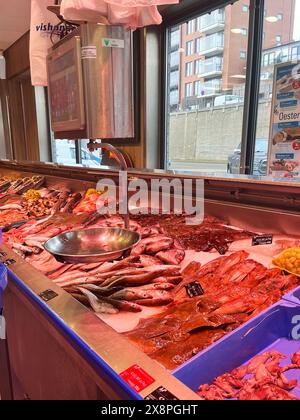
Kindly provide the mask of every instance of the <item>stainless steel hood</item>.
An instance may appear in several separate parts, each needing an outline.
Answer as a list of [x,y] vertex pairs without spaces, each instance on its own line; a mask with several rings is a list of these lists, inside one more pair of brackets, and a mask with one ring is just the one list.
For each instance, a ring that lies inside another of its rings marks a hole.
[[133,86],[132,32],[121,26],[107,26],[95,24],[83,24],[70,35],[55,45],[50,51],[47,59],[51,120],[56,139],[129,139],[134,138],[134,111]]

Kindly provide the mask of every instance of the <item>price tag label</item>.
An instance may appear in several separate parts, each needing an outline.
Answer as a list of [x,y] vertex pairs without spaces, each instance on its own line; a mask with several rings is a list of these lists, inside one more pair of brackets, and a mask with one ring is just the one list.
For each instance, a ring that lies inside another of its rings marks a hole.
[[190,298],[194,298],[195,297],[204,295],[204,291],[201,285],[198,281],[196,281],[189,283],[186,287],[185,285],[187,293]]
[[122,373],[120,375],[124,381],[128,383],[135,391],[139,393],[151,385],[155,382],[155,379],[153,378],[139,366],[138,365],[134,365]]
[[45,291],[39,295],[40,298],[46,302],[48,302],[52,300],[58,296],[59,295],[52,290],[47,290]]
[[273,235],[256,235],[258,236],[254,236],[252,240],[252,246],[269,245],[273,244]]
[[159,388],[150,394],[146,397],[145,396],[145,400],[151,400],[170,401],[176,401],[180,400],[173,394],[165,388],[163,387],[159,387]]
[[17,262],[13,259],[7,259],[3,264],[7,267],[9,267]]
[[82,47],[81,52],[81,56],[83,60],[86,59],[96,59],[97,57],[97,47],[95,46],[85,46],[87,47]]

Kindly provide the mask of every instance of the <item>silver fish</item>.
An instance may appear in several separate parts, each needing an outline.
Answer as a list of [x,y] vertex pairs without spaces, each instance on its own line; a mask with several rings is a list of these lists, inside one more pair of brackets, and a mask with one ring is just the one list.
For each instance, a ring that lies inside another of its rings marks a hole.
[[145,291],[136,290],[132,289],[124,289],[110,296],[111,299],[122,300],[131,301],[147,299],[151,299],[151,295]]
[[115,307],[109,303],[102,301],[101,301],[92,293],[86,289],[81,287],[77,289],[83,294],[83,295],[87,297],[92,308],[96,313],[109,314],[115,314],[119,313],[119,310]]

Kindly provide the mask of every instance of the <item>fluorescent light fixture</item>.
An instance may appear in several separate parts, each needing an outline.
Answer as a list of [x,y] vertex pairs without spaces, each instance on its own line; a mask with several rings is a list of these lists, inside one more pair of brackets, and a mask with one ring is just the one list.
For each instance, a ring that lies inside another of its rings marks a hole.
[[185,49],[183,48],[181,48],[177,51],[180,53],[185,53]]
[[239,28],[232,28],[231,31],[232,33],[237,34],[241,34],[242,32],[243,31]]
[[270,17],[266,17],[265,20],[270,23],[275,23],[279,21],[279,20],[278,16],[268,16]]
[[237,75],[239,74],[231,76],[231,78],[240,79],[246,79],[246,76],[244,75]]

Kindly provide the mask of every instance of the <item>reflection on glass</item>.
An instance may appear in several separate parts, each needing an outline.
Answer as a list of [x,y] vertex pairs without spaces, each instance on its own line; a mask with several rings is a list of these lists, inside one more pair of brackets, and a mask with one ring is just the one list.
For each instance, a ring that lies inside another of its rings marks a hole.
[[81,140],[80,143],[81,163],[84,167],[94,168],[98,168],[101,166],[102,158],[101,151],[99,150],[91,153],[88,148],[87,145],[89,142],[89,140]]
[[[264,36],[260,80],[260,93],[257,132],[256,150],[261,148],[259,145],[262,139],[268,143],[270,128],[270,117],[272,101],[274,66],[277,64],[300,60],[300,28],[299,24],[300,12],[300,0],[265,0]],[[266,174],[267,170],[268,150],[266,150],[260,160],[258,157],[258,152],[256,152],[256,161],[259,161],[259,169]]]
[[76,163],[76,148],[75,141],[73,140],[53,140],[52,143],[52,148],[53,162],[58,164],[65,165],[75,165]]
[[[168,67],[168,129],[166,165],[168,169],[179,170],[202,170],[208,172],[226,172],[229,168],[229,159],[234,153],[240,159],[240,147],[241,143],[248,39],[249,1],[239,1],[233,5],[218,9],[209,14],[202,15],[194,19],[192,24],[183,24],[169,29]],[[237,161],[237,172],[241,164]]]

